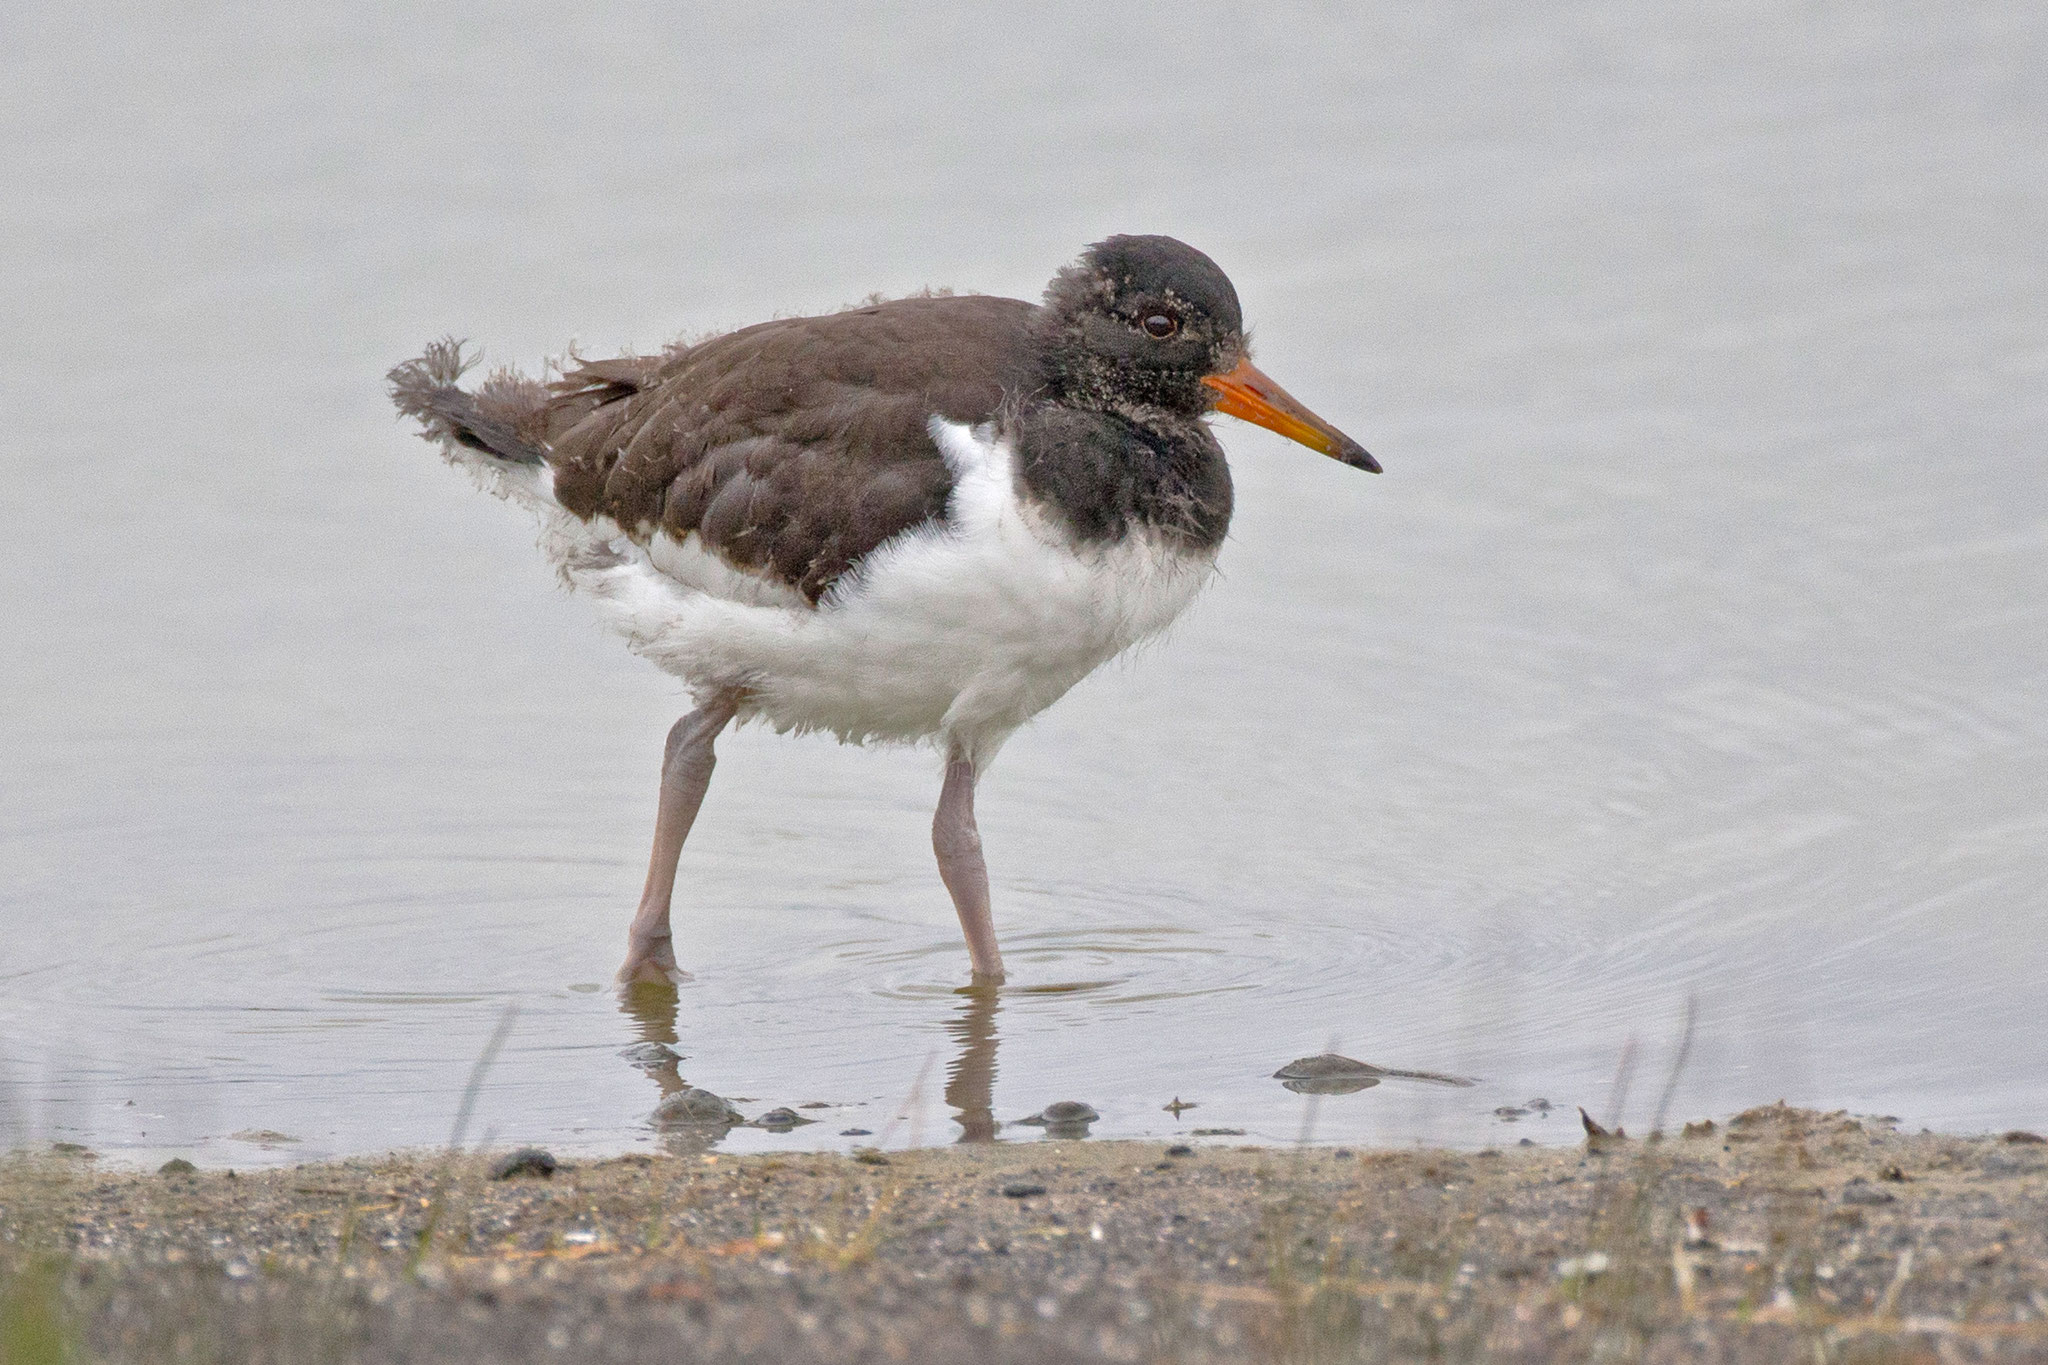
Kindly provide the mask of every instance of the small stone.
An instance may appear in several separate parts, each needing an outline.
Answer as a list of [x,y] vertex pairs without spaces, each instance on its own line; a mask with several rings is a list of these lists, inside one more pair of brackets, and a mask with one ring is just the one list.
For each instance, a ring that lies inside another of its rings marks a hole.
[[1346,1094],[1377,1086],[1386,1073],[1382,1068],[1339,1055],[1326,1053],[1295,1059],[1273,1073],[1274,1078],[1282,1080],[1285,1088],[1300,1093],[1325,1094]]
[[521,1176],[536,1176],[550,1179],[559,1166],[552,1154],[542,1149],[529,1147],[516,1150],[493,1163],[490,1174],[492,1180],[502,1181]]
[[2038,1134],[2024,1130],[2010,1130],[2001,1135],[2000,1141],[2008,1144],[2023,1145],[2033,1145],[2048,1144],[2048,1139]]
[[825,1109],[834,1107],[831,1103],[822,1101],[801,1102],[797,1107],[801,1109]]
[[158,1168],[158,1174],[166,1176],[179,1176],[195,1174],[198,1169],[195,1164],[181,1157],[175,1157],[168,1160]]
[[1088,1126],[1099,1118],[1097,1111],[1089,1104],[1079,1101],[1068,1100],[1051,1103],[1037,1113],[1014,1121],[1016,1125],[1044,1127],[1049,1137],[1075,1138],[1088,1136]]
[[85,1160],[98,1160],[98,1154],[83,1144],[65,1141],[52,1143],[52,1152],[58,1155]]
[[1896,1196],[1889,1192],[1877,1188],[1860,1178],[1853,1179],[1840,1195],[1841,1203],[1852,1205],[1874,1206],[1896,1202]]
[[891,1164],[889,1160],[880,1150],[870,1147],[855,1148],[852,1154],[852,1159],[861,1164],[877,1166],[884,1166]]
[[1906,1183],[1910,1178],[1898,1164],[1886,1165],[1880,1170],[1878,1178],[1883,1181],[1898,1183]]
[[658,1124],[669,1126],[733,1126],[743,1122],[743,1117],[728,1100],[700,1087],[691,1087],[662,1099],[653,1112],[653,1120]]
[[751,1126],[777,1131],[786,1131],[800,1125],[816,1122],[801,1116],[788,1107],[778,1107],[763,1114],[753,1121]]
[[1021,1199],[1047,1194],[1045,1185],[1026,1182],[1011,1182],[1002,1187],[1001,1192],[1006,1198]]
[[1530,1112],[1527,1108],[1516,1106],[1499,1106],[1492,1111],[1494,1116],[1504,1121],[1512,1122],[1526,1115]]
[[640,1066],[658,1066],[682,1061],[680,1054],[668,1044],[650,1041],[640,1043],[621,1049],[617,1055]]
[[1386,1074],[1382,1068],[1337,1054],[1326,1053],[1295,1059],[1276,1071],[1273,1076],[1279,1079],[1320,1079],[1334,1077],[1378,1077]]
[[1246,1129],[1231,1127],[1206,1127],[1191,1130],[1191,1136],[1242,1136],[1246,1134]]
[[872,1135],[872,1130],[856,1127],[840,1131],[840,1136],[867,1136]]
[[1318,1094],[1344,1094],[1371,1087],[1388,1078],[1421,1081],[1465,1088],[1477,1084],[1471,1078],[1429,1071],[1384,1068],[1339,1055],[1326,1053],[1294,1060],[1272,1074],[1293,1092]]
[[1180,1158],[1191,1157],[1195,1154],[1195,1150],[1191,1145],[1183,1144],[1176,1144],[1165,1148],[1165,1155],[1170,1158]]

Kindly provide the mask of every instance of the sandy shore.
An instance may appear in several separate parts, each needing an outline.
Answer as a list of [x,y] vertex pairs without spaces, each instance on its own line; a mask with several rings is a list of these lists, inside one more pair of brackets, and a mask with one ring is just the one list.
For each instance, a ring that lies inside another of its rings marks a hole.
[[1004,1143],[890,1154],[878,1161],[832,1156],[664,1156],[564,1165],[552,1175],[491,1179],[492,1158],[403,1155],[244,1174],[106,1172],[80,1154],[18,1154],[1,1166],[0,1358],[153,1361],[760,1360],[977,1362],[1463,1359],[1846,1360],[2048,1359],[2048,1145],[2022,1134],[1977,1138],[1896,1134],[1887,1123],[1772,1106],[1663,1140],[1477,1152],[1286,1150],[1085,1141]]

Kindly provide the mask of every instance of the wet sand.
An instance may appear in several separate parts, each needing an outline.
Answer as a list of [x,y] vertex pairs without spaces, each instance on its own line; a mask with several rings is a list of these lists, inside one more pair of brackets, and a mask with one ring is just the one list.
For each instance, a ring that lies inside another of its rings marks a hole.
[[490,1177],[495,1156],[398,1155],[251,1173],[103,1171],[82,1153],[17,1155],[0,1167],[7,1277],[0,1345],[79,1339],[98,1360],[467,1360],[1170,1361],[1450,1359],[1859,1360],[2048,1359],[2048,1145],[2023,1133],[1974,1138],[1894,1133],[1888,1122],[1772,1106],[1659,1140],[1461,1153],[1079,1141],[998,1143],[860,1156],[676,1154],[561,1164],[552,1176]]

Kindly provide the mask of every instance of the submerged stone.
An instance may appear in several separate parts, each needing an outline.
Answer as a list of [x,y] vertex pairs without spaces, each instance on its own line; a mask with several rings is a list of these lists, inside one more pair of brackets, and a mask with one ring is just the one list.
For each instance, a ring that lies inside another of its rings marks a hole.
[[655,1123],[667,1126],[736,1126],[744,1121],[744,1117],[728,1100],[700,1087],[691,1087],[666,1097],[656,1107],[652,1116]]
[[1332,1053],[1294,1059],[1273,1074],[1288,1089],[1298,1093],[1335,1094],[1349,1093],[1374,1086],[1389,1078],[1415,1080],[1464,1088],[1477,1083],[1470,1078],[1439,1072],[1385,1068]]
[[1099,1119],[1100,1115],[1091,1105],[1080,1101],[1067,1100],[1050,1103],[1038,1113],[1015,1121],[1019,1125],[1043,1127],[1049,1137],[1072,1138],[1086,1137],[1091,1124]]

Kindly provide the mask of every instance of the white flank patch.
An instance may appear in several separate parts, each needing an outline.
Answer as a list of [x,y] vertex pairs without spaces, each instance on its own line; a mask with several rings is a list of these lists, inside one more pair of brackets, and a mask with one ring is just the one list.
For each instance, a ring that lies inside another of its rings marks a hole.
[[779,580],[738,569],[703,546],[697,532],[691,531],[679,542],[665,531],[657,531],[645,548],[652,566],[684,587],[719,598],[748,605],[810,610],[810,603],[802,593]]
[[1078,546],[1019,499],[1010,447],[991,430],[933,419],[931,433],[957,479],[946,527],[927,526],[902,534],[871,553],[813,609],[791,588],[730,566],[690,535],[679,541],[659,533],[646,548],[632,543],[608,518],[584,524],[553,503],[551,483],[456,449],[458,462],[496,476],[493,490],[535,508],[543,518],[542,549],[635,649],[703,694],[739,685],[752,699],[742,716],[760,716],[779,729],[825,730],[851,742],[935,740],[984,763],[1010,733],[1107,660],[1170,626],[1210,579],[1215,559],[1141,530],[1110,546]]

